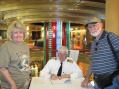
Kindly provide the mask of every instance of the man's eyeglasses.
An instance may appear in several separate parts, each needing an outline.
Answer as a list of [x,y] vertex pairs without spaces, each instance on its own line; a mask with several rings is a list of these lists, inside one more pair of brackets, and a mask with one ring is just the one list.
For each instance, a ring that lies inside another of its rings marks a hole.
[[98,42],[97,41],[95,51],[97,51]]

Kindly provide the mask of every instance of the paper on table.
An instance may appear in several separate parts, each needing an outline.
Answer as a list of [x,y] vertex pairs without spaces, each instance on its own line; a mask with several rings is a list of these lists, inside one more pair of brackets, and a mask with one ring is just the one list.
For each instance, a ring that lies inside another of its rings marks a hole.
[[50,80],[52,84],[60,84],[67,83],[71,83],[71,80],[68,78],[64,78],[60,80],[59,79],[55,80]]

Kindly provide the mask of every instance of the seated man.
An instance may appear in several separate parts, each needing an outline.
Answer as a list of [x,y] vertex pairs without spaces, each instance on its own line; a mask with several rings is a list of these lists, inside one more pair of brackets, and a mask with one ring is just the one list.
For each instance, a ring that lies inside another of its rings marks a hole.
[[64,46],[62,46],[58,51],[58,58],[54,58],[56,57],[50,59],[47,63],[43,69],[43,70],[40,71],[40,77],[49,78],[51,78],[53,80],[65,78],[76,78],[83,77],[82,70],[80,68],[72,58],[68,58],[67,55],[68,57],[68,48]]

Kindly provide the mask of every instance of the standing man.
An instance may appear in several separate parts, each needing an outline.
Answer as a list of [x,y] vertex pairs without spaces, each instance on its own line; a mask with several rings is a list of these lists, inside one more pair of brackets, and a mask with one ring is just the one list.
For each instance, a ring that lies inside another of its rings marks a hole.
[[[88,83],[91,75],[93,72],[94,76],[94,78],[95,86],[94,84],[95,89],[119,89],[119,74],[118,76],[117,72],[119,69],[117,69],[118,62],[117,64],[117,62],[108,43],[107,39],[107,35],[108,35],[114,49],[118,56],[119,52],[119,36],[115,35],[114,33],[110,33],[104,30],[103,28],[103,24],[99,18],[95,17],[93,18],[91,18],[86,25],[87,29],[90,31],[91,35],[95,37],[95,40],[92,42],[91,47],[91,52],[90,50],[91,54],[90,56],[91,58],[91,62],[88,70],[87,75],[85,79],[82,83],[81,86],[84,87],[88,87]],[[109,75],[113,75],[111,79],[109,76]],[[107,84],[106,83],[108,82],[111,81],[111,83]],[[106,81],[107,80],[109,81]]]
[[[43,69],[42,71],[41,69],[40,76],[40,77],[49,78],[51,78],[53,80],[67,78],[76,78],[83,77],[82,70],[80,68],[72,58],[68,58],[67,55],[68,57],[68,48],[64,46],[61,46],[58,51],[58,58],[51,58],[47,63]],[[59,72],[60,69],[60,74]]]

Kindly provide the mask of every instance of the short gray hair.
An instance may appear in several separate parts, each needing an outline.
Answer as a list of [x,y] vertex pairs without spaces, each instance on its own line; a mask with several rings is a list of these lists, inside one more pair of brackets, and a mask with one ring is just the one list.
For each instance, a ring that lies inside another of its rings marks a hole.
[[58,51],[58,53],[61,51],[65,51],[67,54],[68,56],[68,48],[65,46],[61,46]]
[[23,39],[24,41],[27,37],[27,31],[25,25],[23,24],[19,21],[14,21],[10,24],[12,25],[9,25],[7,32],[7,38],[9,38],[9,40],[12,40],[12,36],[13,32],[17,31],[22,30],[24,34],[24,39]]

